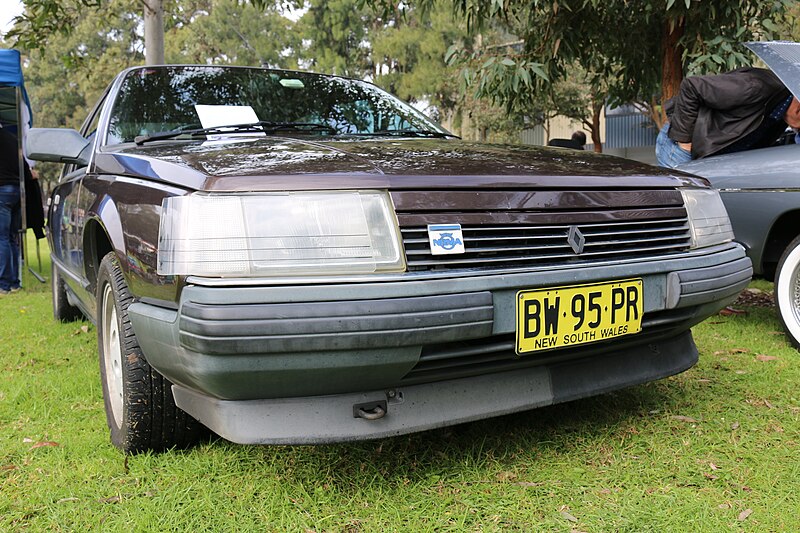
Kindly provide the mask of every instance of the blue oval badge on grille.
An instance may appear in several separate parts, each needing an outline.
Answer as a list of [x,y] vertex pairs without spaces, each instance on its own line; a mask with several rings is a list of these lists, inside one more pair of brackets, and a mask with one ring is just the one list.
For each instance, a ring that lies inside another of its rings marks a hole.
[[427,226],[430,248],[432,255],[461,254],[465,252],[462,231],[460,224],[438,224]]

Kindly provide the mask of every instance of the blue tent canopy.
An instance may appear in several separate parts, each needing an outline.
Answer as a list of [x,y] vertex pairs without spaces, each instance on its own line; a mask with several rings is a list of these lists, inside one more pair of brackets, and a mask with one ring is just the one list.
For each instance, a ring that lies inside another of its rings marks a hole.
[[23,77],[20,64],[20,55],[18,51],[14,50],[0,50],[0,84],[4,85],[19,86],[23,86]]
[[27,94],[25,90],[20,58],[20,54],[17,50],[0,49],[0,123],[6,128],[17,134],[20,119],[25,125],[25,130],[32,125],[32,115]]
[[[23,139],[27,130],[32,124],[30,105],[24,86],[20,54],[17,50],[0,49],[0,125],[15,135],[19,143],[20,195],[20,204],[26,207],[26,184],[23,160]],[[27,254],[27,223],[26,210],[23,206],[21,210],[21,228],[19,232],[19,236],[22,252],[19,258],[19,271],[21,278],[23,273]],[[29,270],[41,281],[45,281],[42,277],[29,268]],[[37,241],[37,256],[38,254],[38,239]]]

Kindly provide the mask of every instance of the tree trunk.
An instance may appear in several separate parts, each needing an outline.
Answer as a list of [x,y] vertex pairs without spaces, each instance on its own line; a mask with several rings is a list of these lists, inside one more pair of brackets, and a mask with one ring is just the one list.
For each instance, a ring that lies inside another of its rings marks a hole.
[[592,140],[594,147],[594,152],[599,153],[603,152],[600,125],[600,119],[604,104],[604,101],[598,100],[593,100],[592,105],[592,118],[590,130]]
[[662,86],[660,120],[656,120],[657,127],[661,128],[666,120],[666,115],[663,106],[668,100],[677,94],[683,77],[682,59],[683,47],[678,43],[683,36],[685,21],[684,16],[676,19],[666,21],[662,38]]
[[163,0],[144,0],[144,26],[145,48],[145,61],[146,65],[160,65],[165,63],[164,40],[164,24],[163,19],[164,13],[163,4]]

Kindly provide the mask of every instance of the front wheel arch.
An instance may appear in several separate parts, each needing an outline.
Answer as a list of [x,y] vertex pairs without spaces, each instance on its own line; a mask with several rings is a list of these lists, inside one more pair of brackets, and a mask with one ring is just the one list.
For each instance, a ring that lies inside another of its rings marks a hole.
[[765,279],[774,280],[779,262],[792,241],[799,235],[798,230],[800,227],[800,209],[783,213],[774,222],[764,242],[764,246],[761,257],[760,266],[761,274]]
[[89,284],[89,290],[94,293],[96,286],[101,262],[108,253],[114,251],[115,247],[110,238],[106,230],[98,220],[94,219],[90,219],[85,225],[83,238],[84,264],[84,269],[87,280]]
[[779,316],[790,342],[795,348],[800,349],[800,235],[787,246],[781,257],[776,270],[774,293]]

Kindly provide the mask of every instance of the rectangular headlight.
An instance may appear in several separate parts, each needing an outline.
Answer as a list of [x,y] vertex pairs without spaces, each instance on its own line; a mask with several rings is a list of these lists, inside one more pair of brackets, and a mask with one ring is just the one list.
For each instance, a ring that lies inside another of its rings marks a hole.
[[692,248],[699,248],[729,242],[734,238],[733,232],[727,212],[717,190],[711,189],[681,189],[692,232]]
[[249,276],[344,274],[401,271],[405,269],[404,256],[401,249],[398,228],[388,193],[379,191],[335,191],[331,192],[296,192],[233,194],[194,194],[163,199],[159,234],[158,273],[162,275]]

